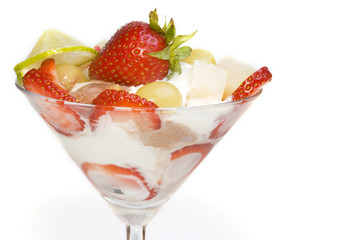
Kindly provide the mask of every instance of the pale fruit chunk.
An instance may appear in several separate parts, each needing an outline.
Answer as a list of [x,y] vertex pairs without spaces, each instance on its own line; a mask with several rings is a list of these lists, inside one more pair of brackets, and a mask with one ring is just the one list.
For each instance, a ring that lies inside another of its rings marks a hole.
[[226,70],[227,72],[227,82],[225,90],[223,94],[222,100],[224,100],[234,92],[239,86],[242,82],[255,72],[255,69],[248,65],[240,62],[230,57],[225,57],[216,65]]
[[195,61],[201,61],[207,63],[211,63],[215,64],[216,62],[215,57],[209,51],[202,49],[193,49],[191,53],[186,59],[182,60],[184,62],[190,64],[194,64]]
[[157,106],[162,108],[173,107],[179,107],[183,105],[183,101],[182,96],[179,90],[172,84],[168,82],[154,82],[146,84],[137,90],[136,94],[150,101],[154,102]]
[[88,81],[87,80],[85,76],[81,70],[76,66],[72,64],[68,64],[67,63],[63,64],[60,64],[56,66],[56,68],[60,83],[67,89],[69,89],[69,90],[73,88],[75,84],[80,83]]
[[119,90],[120,86],[116,84],[108,82],[100,81],[89,81],[91,82],[87,82],[76,84],[75,86],[69,94],[77,99],[80,103],[91,104],[92,104],[93,99],[99,95],[102,92],[107,89],[115,89]]
[[221,101],[225,87],[226,87],[227,72],[222,68],[215,66],[217,65],[201,62],[195,62],[195,63],[190,74],[190,89],[187,95],[186,106],[195,105],[202,105],[218,103]]

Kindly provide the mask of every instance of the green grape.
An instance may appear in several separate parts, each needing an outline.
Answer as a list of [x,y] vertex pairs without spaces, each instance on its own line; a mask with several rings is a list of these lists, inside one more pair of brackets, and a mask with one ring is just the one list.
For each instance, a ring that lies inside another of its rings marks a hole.
[[76,66],[72,64],[68,64],[64,63],[66,64],[60,64],[56,66],[57,73],[59,78],[59,82],[67,89],[72,89],[76,83],[86,82],[87,80],[83,72]]
[[209,51],[202,49],[193,49],[189,56],[183,60],[181,61],[193,65],[195,61],[201,61],[206,63],[215,64],[216,64],[216,61],[214,56]]
[[135,93],[138,95],[148,100],[153,102],[159,107],[165,108],[170,107],[179,107],[183,105],[183,99],[181,94],[179,90],[172,84],[168,82],[153,82],[145,85],[138,89],[139,90]]

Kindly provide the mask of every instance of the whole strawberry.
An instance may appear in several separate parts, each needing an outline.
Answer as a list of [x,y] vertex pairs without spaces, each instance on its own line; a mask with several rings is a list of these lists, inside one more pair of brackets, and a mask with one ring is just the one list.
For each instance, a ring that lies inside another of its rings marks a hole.
[[191,52],[191,47],[185,47],[177,48],[182,44],[191,38],[195,33],[188,35],[175,37],[175,27],[172,18],[169,23],[161,29],[158,24],[158,17],[156,10],[149,13],[150,23],[135,21],[127,24],[118,30],[101,50],[89,67],[89,75],[91,79],[100,80],[117,83],[121,85],[131,86],[135,86],[151,82],[165,78],[168,74],[172,75],[175,72],[181,73],[181,70],[179,61],[185,59]]

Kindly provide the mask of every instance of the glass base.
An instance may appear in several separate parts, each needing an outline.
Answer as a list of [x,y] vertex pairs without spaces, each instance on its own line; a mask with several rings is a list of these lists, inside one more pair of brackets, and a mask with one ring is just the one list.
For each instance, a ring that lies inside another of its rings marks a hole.
[[148,205],[140,207],[131,206],[127,205],[123,205],[118,202],[116,202],[112,199],[106,198],[105,199],[113,211],[119,219],[127,225],[136,226],[146,226],[162,206],[168,199],[166,199],[162,202],[161,202],[156,205]]
[[119,202],[115,202],[114,199],[104,197],[106,201],[119,219],[127,225],[126,230],[127,240],[145,240],[145,234],[146,226],[155,215],[161,207],[168,199],[166,199],[162,202],[158,203],[155,205],[148,205],[140,207],[133,206],[129,205],[123,205]]

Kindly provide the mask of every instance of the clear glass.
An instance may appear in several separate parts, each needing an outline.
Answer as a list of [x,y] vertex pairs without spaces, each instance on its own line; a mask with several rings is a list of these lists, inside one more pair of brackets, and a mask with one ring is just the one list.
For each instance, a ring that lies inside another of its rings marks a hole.
[[[17,84],[18,89],[24,93],[36,111],[40,114],[61,143],[69,155],[110,206],[114,212],[127,226],[127,240],[145,240],[145,227],[159,209],[182,184],[261,93],[261,91],[251,97],[240,101],[215,104],[211,105],[174,108],[160,108],[156,109],[115,107],[107,108],[92,105],[66,102],[42,96],[29,92]],[[61,128],[64,124],[75,131],[65,131]],[[77,127],[81,122],[81,128]]]

